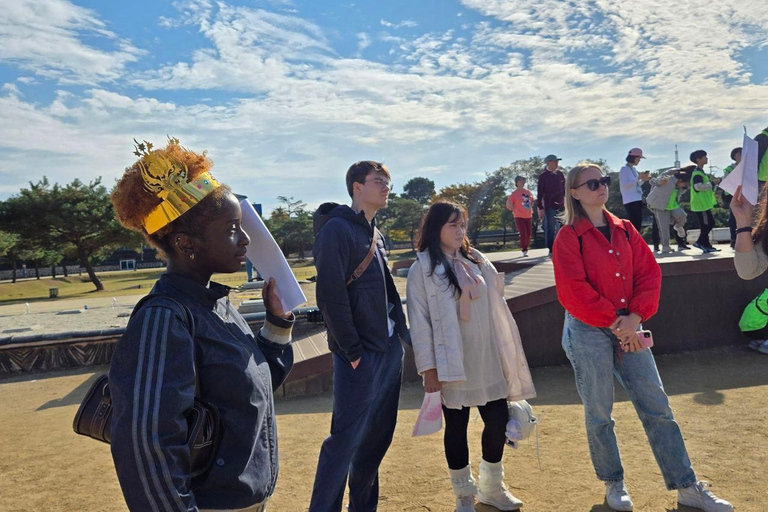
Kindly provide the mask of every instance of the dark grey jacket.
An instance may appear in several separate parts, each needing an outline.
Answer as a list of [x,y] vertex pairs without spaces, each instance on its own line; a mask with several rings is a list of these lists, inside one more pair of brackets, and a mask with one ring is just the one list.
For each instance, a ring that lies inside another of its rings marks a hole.
[[314,218],[314,229],[316,236],[313,250],[314,260],[317,271],[316,298],[328,330],[329,349],[333,352],[342,355],[351,362],[360,358],[365,350],[384,351],[388,346],[387,300],[393,307],[389,315],[395,323],[395,331],[405,343],[411,344],[400,299],[389,269],[383,237],[379,235],[378,254],[384,263],[385,271],[383,276],[380,263],[374,259],[360,278],[354,281],[347,287],[346,283],[353,272],[366,256],[372,242],[374,225],[369,224],[362,211],[357,215],[349,206],[326,202],[318,208]]
[[[254,337],[246,322],[228,301],[229,287],[213,283],[206,287],[182,276],[163,273],[151,293],[171,296],[189,309],[194,319],[194,339],[184,311],[166,297],[152,297],[135,313],[117,346],[111,362],[109,377],[113,406],[111,449],[119,481],[129,510],[145,512],[195,511],[202,509],[240,509],[262,502],[273,493],[278,473],[277,442],[273,389],[282,383],[293,365],[293,351],[289,344],[292,322],[268,314],[264,329]],[[195,370],[199,373],[200,397],[218,407],[224,427],[216,463],[204,481],[191,480],[186,416],[192,407],[195,394]]]

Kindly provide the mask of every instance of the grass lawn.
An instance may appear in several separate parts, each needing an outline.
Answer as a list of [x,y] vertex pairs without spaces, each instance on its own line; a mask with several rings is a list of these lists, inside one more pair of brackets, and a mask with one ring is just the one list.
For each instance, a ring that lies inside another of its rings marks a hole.
[[[9,281],[0,283],[0,304],[49,300],[49,288],[58,288],[58,298],[65,299],[105,296],[113,297],[127,295],[135,295],[148,292],[165,269],[161,268],[132,271],[125,271],[103,272],[97,274],[103,283],[105,290],[98,293],[84,272],[82,276],[70,274],[68,278],[63,277],[19,280],[16,284]],[[246,281],[246,272],[242,271],[234,274],[217,274],[213,276],[214,281],[234,287]],[[294,273],[299,280],[307,279],[315,275],[315,270],[310,259],[309,262],[297,263],[294,268]]]
[[[98,274],[105,288],[104,292],[96,292],[86,273],[65,277],[18,280],[16,284],[9,281],[0,282],[0,304],[49,300],[49,288],[59,288],[58,297],[62,299],[85,297],[136,295],[148,292],[165,268],[122,271],[102,272]],[[306,280],[316,275],[312,258],[300,262],[292,259],[291,266],[297,280]],[[232,274],[216,274],[212,280],[235,287],[245,281],[247,274],[244,271]],[[415,253],[409,249],[392,250],[389,256],[390,263],[415,258]],[[493,252],[493,249],[502,250],[499,244],[489,245],[480,249],[486,252]]]

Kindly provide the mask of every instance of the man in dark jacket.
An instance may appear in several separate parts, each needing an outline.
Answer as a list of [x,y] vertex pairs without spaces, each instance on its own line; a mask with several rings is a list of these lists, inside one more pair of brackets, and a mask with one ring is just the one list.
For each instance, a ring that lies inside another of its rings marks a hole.
[[[322,444],[309,511],[314,512],[337,512],[341,510],[346,481],[349,476],[349,511],[374,512],[378,503],[378,468],[391,442],[396,422],[402,373],[403,350],[399,339],[410,342],[400,298],[389,270],[383,241],[375,226],[375,212],[386,206],[391,186],[389,171],[382,163],[363,161],[351,165],[346,177],[348,192],[353,201],[351,206],[328,203],[321,205],[315,215],[314,226],[316,237],[313,252],[317,270],[316,297],[328,330],[329,347],[333,355],[333,413],[330,436]],[[360,267],[375,240],[376,244],[372,258],[361,274]]]
[[559,224],[556,216],[564,209],[565,177],[559,166],[560,159],[552,153],[545,158],[545,168],[538,178],[536,203],[544,232],[545,242],[549,250],[550,257],[553,245]]

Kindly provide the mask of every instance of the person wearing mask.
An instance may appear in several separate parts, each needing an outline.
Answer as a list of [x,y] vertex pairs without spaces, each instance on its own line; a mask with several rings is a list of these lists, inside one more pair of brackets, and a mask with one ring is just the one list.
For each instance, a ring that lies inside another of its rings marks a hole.
[[533,199],[533,195],[531,191],[525,188],[526,179],[521,176],[515,176],[515,183],[516,188],[510,195],[507,200],[506,205],[507,209],[513,213],[515,222],[519,236],[519,241],[523,257],[527,257],[532,231],[532,216],[533,212],[532,207]]
[[[423,376],[425,392],[441,392],[445,422],[444,445],[451,483],[456,495],[456,512],[474,512],[475,494],[480,502],[504,511],[517,510],[522,504],[505,486],[502,458],[506,437],[506,426],[509,419],[507,400],[516,401],[535,397],[535,391],[516,324],[503,297],[504,278],[483,254],[471,247],[467,235],[467,211],[462,205],[448,201],[438,201],[429,207],[419,230],[418,258],[409,270],[407,284],[408,312],[417,371]],[[479,469],[479,480],[475,482],[469,460],[467,432],[471,407],[477,407],[485,425],[482,436],[482,457]]]
[[539,217],[542,223],[546,245],[549,250],[549,255],[551,258],[554,241],[559,225],[558,218],[563,209],[564,187],[565,177],[559,166],[560,158],[553,154],[545,156],[545,167],[538,178],[536,203]]
[[661,285],[661,270],[647,244],[629,221],[618,218],[604,208],[609,194],[610,180],[596,164],[585,162],[570,170],[566,180],[567,191],[563,226],[555,242],[553,262],[558,299],[565,309],[562,344],[574,370],[576,386],[583,403],[590,454],[597,477],[605,483],[605,495],[608,506],[617,511],[633,511],[633,503],[624,483],[624,472],[611,414],[614,401],[614,374],[624,388],[640,419],[668,490],[677,490],[677,503],[709,512],[732,512],[732,505],[714,495],[705,482],[699,481],[692,467],[681,431],[671,409],[650,348],[644,348],[637,333],[642,323],[652,317],[658,310]]
[[636,168],[641,159],[645,158],[640,148],[633,148],[629,152],[626,158],[626,165],[622,166],[619,172],[619,180],[620,190],[627,217],[638,232],[642,232],[643,193],[642,188],[642,184],[650,179],[650,171],[639,173]]
[[714,219],[712,210],[716,204],[714,188],[720,181],[716,178],[712,178],[704,172],[704,167],[708,162],[707,152],[703,150],[697,150],[691,153],[690,158],[696,167],[692,173],[690,195],[690,210],[696,213],[700,226],[700,236],[693,245],[704,253],[718,252],[721,250],[712,246],[709,236],[714,226]]

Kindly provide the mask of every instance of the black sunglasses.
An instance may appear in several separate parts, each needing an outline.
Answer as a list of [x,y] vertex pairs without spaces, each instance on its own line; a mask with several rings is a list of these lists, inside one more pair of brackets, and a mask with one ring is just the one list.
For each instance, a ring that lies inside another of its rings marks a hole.
[[585,185],[587,186],[590,191],[596,191],[602,185],[606,186],[607,188],[610,187],[611,179],[609,176],[605,176],[599,179],[592,179],[588,180],[572,189],[577,189]]

